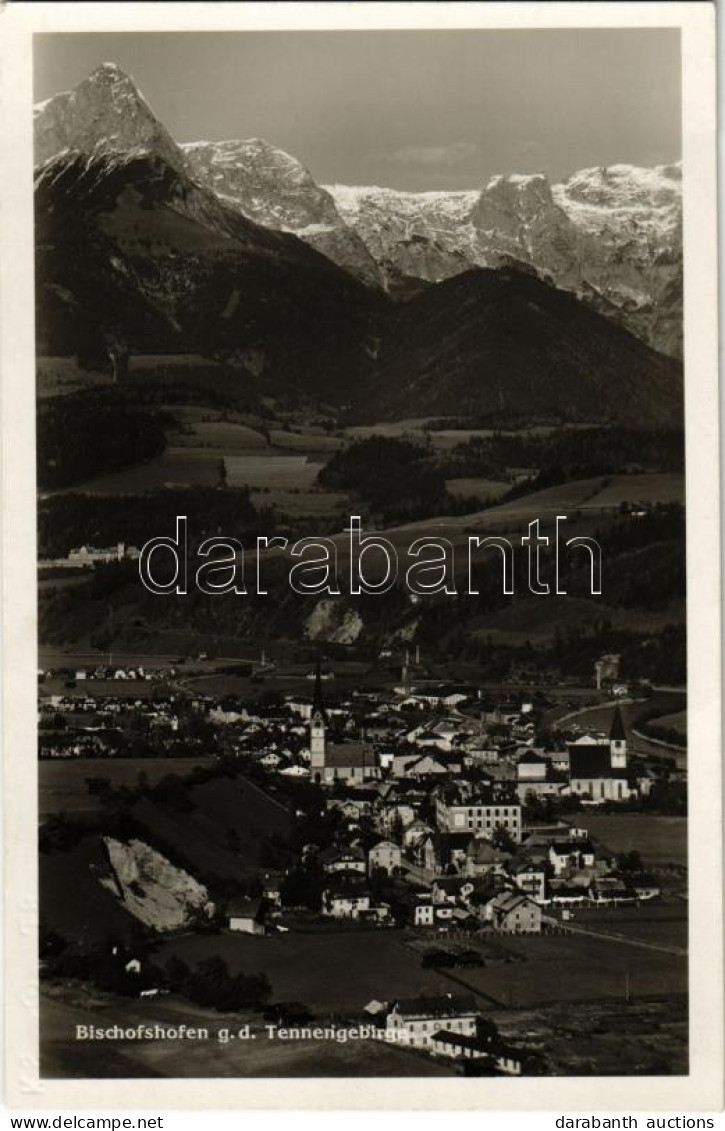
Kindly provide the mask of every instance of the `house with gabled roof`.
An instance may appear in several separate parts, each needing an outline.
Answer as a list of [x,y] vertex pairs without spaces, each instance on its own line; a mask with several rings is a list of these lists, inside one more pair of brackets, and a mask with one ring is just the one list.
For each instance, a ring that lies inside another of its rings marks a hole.
[[538,904],[543,904],[547,902],[547,870],[544,866],[527,859],[523,859],[511,865],[510,872],[512,879],[518,890]]
[[360,848],[353,846],[332,846],[319,853],[318,859],[326,874],[347,873],[358,873],[362,875],[366,874],[366,857]]
[[594,846],[591,841],[570,838],[566,840],[552,840],[549,846],[549,860],[555,876],[561,876],[565,871],[590,869],[595,867],[596,854]]
[[415,849],[420,845],[427,836],[431,835],[434,831],[431,826],[421,819],[416,819],[405,827],[403,834],[403,843],[405,847]]
[[429,1048],[433,1035],[442,1031],[462,1035],[475,1036],[481,1013],[472,994],[462,995],[447,994],[435,997],[402,998],[394,1002],[386,1018],[386,1031],[391,1034],[391,1038],[416,1047]]
[[599,877],[592,881],[589,890],[589,899],[597,905],[615,904],[633,902],[636,898],[635,892],[629,889],[621,878],[612,876]]
[[381,840],[371,848],[368,854],[368,866],[371,873],[376,869],[383,869],[389,874],[402,866],[402,851],[401,846],[390,840]]
[[445,876],[434,879],[431,891],[431,896],[433,904],[456,904],[465,900],[473,891],[475,885],[470,878],[458,876]]
[[471,837],[466,847],[466,856],[464,870],[465,875],[472,877],[494,874],[505,875],[507,864],[511,857],[509,852],[493,847],[489,840],[481,837]]
[[265,898],[251,899],[238,898],[231,900],[228,906],[228,924],[230,930],[250,934],[260,935],[265,934],[265,924],[268,907],[268,902]]
[[495,930],[505,933],[519,934],[526,933],[540,933],[542,928],[542,914],[541,907],[521,892],[503,891],[496,895],[489,905],[490,913],[490,920]]
[[372,905],[371,893],[366,885],[349,883],[331,886],[322,892],[322,914],[338,919],[358,919],[361,914],[370,910]]
[[405,769],[401,772],[403,777],[415,779],[421,779],[431,777],[443,777],[447,775],[460,773],[462,765],[460,756],[450,753],[445,753],[441,751],[429,751],[424,754],[416,756],[412,761],[406,761]]

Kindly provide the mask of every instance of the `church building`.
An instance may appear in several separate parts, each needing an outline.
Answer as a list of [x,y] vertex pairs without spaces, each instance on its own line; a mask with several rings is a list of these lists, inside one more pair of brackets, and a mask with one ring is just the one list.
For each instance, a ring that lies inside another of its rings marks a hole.
[[327,717],[323,701],[320,668],[318,663],[310,722],[310,778],[312,782],[329,785],[339,782],[357,784],[379,779],[381,775],[380,762],[377,752],[365,741],[333,743],[327,741]]
[[627,740],[620,708],[616,705],[608,742],[587,736],[568,746],[570,762],[570,793],[578,795],[585,795],[595,802],[626,800],[637,793],[636,784],[631,783],[628,769]]

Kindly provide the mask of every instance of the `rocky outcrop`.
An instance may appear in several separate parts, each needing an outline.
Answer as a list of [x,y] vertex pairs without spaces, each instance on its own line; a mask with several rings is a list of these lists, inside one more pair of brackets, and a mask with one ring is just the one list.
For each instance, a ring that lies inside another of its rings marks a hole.
[[358,640],[364,629],[364,623],[359,613],[350,607],[346,608],[339,600],[325,599],[318,602],[312,612],[305,621],[305,635],[309,640],[339,644],[353,644]]
[[162,932],[180,929],[201,918],[210,918],[216,909],[209,899],[208,890],[184,870],[174,865],[160,853],[142,841],[134,839],[126,843],[107,836],[102,839],[107,853],[111,875],[99,876],[99,881],[121,901],[128,912],[145,925]]
[[436,282],[460,273],[471,266],[471,247],[475,238],[471,217],[477,198],[477,192],[400,192],[387,188],[334,185],[328,187],[344,220],[360,235],[382,271],[386,287],[394,291],[406,277]]
[[309,172],[298,160],[262,139],[187,143],[181,147],[191,176],[212,189],[224,200],[239,208],[245,216],[266,227],[293,233],[368,285],[379,286],[382,279],[377,265],[361,237],[343,221],[330,194],[316,184]]
[[40,165],[68,149],[88,153],[123,152],[156,153],[177,170],[183,167],[183,157],[179,148],[163,125],[158,120],[130,77],[113,63],[103,63],[71,91],[61,93],[34,106],[34,132],[35,164]]
[[394,288],[404,276],[438,282],[474,267],[499,267],[522,263],[534,268],[541,277],[574,294],[597,311],[619,322],[656,349],[679,356],[682,348],[682,282],[681,165],[648,168],[623,165],[579,171],[562,184],[552,186],[543,174],[494,176],[479,192],[405,193],[374,187],[329,186],[342,217],[363,239],[383,271],[388,286]]

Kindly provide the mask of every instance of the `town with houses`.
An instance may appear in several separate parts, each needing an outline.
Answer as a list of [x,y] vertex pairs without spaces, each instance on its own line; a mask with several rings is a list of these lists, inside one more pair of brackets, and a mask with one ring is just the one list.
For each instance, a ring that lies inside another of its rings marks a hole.
[[[265,655],[249,668],[249,697],[197,690],[194,679],[172,666],[106,665],[40,672],[40,766],[81,764],[86,768],[80,788],[108,805],[117,794],[104,770],[144,751],[149,767],[173,757],[177,787],[179,758],[208,757],[291,810],[292,824],[305,832],[267,855],[253,880],[214,902],[214,921],[226,940],[254,936],[256,946],[316,929],[413,938],[414,956],[438,977],[452,977],[450,992],[397,996],[393,984],[385,1000],[357,998],[352,981],[346,1016],[378,1037],[472,1072],[513,1075],[545,1071],[541,1042],[511,1044],[490,1024],[485,998],[468,991],[470,973],[490,963],[481,942],[533,937],[609,938],[608,918],[662,904],[662,878],[637,851],[614,851],[588,827],[602,813],[631,812],[630,820],[648,820],[648,806],[662,787],[684,786],[685,775],[672,764],[632,753],[623,716],[631,689],[617,682],[616,657],[602,657],[593,670],[592,683],[609,721],[606,730],[584,726],[586,711],[571,711],[554,726],[544,726],[548,701],[544,692],[509,689],[501,693],[428,678],[418,650],[405,652],[399,679],[372,687],[338,686],[334,664],[315,663],[297,678],[298,692],[259,694],[280,673]],[[170,992],[158,981],[139,990],[146,1000]],[[144,885],[143,863],[134,862],[134,880]],[[116,865],[115,888],[125,898]],[[174,924],[189,931],[182,915]]]
[[[38,850],[17,924],[32,949],[38,905],[39,1079],[493,1077],[686,1077],[690,1071],[688,792],[688,571],[684,428],[681,71],[679,29],[581,29],[479,30],[367,32],[348,56],[297,31],[266,36],[224,35],[193,58],[197,81],[179,85],[189,35],[124,35],[96,50],[89,35],[34,36],[37,645],[38,749],[12,748],[11,758],[37,763]],[[629,130],[611,130],[614,107]],[[193,1027],[209,1039],[178,1040]]]

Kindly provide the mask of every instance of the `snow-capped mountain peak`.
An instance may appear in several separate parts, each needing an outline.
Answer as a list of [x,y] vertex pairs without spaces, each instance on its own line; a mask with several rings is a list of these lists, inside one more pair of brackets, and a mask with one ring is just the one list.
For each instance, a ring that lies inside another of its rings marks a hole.
[[182,178],[190,178],[211,201],[220,200],[263,227],[294,234],[367,284],[408,295],[427,282],[439,282],[473,268],[523,264],[618,321],[656,348],[672,353],[680,353],[682,324],[681,164],[644,168],[623,164],[583,169],[556,185],[542,172],[515,172],[492,175],[482,187],[461,191],[404,192],[380,186],[318,185],[303,162],[261,137],[176,144],[129,76],[114,63],[103,63],[72,90],[41,102],[35,109],[36,163],[41,165],[64,151],[97,155],[144,154],[161,158]]
[[514,262],[530,264],[538,273],[616,319],[657,348],[679,355],[681,349],[681,164],[645,168],[625,164],[581,170],[561,184],[551,184],[545,173],[510,173],[491,176],[479,192],[403,192],[388,188],[333,185],[327,187],[345,221],[358,232],[385,273],[388,286],[402,276],[437,282],[473,267],[495,267]]
[[186,143],[181,146],[190,175],[200,183],[211,188],[226,201],[234,204],[249,218],[262,225],[296,234],[338,264],[370,285],[381,285],[378,268],[364,242],[344,221],[330,193],[317,185],[307,168],[296,158],[261,138]]
[[37,105],[34,114],[36,164],[42,164],[66,148],[83,152],[118,151],[132,149],[141,149],[159,154],[176,169],[184,164],[179,149],[164,126],[160,123],[130,76],[114,63],[103,63],[92,71],[90,75],[70,91],[61,93]]

